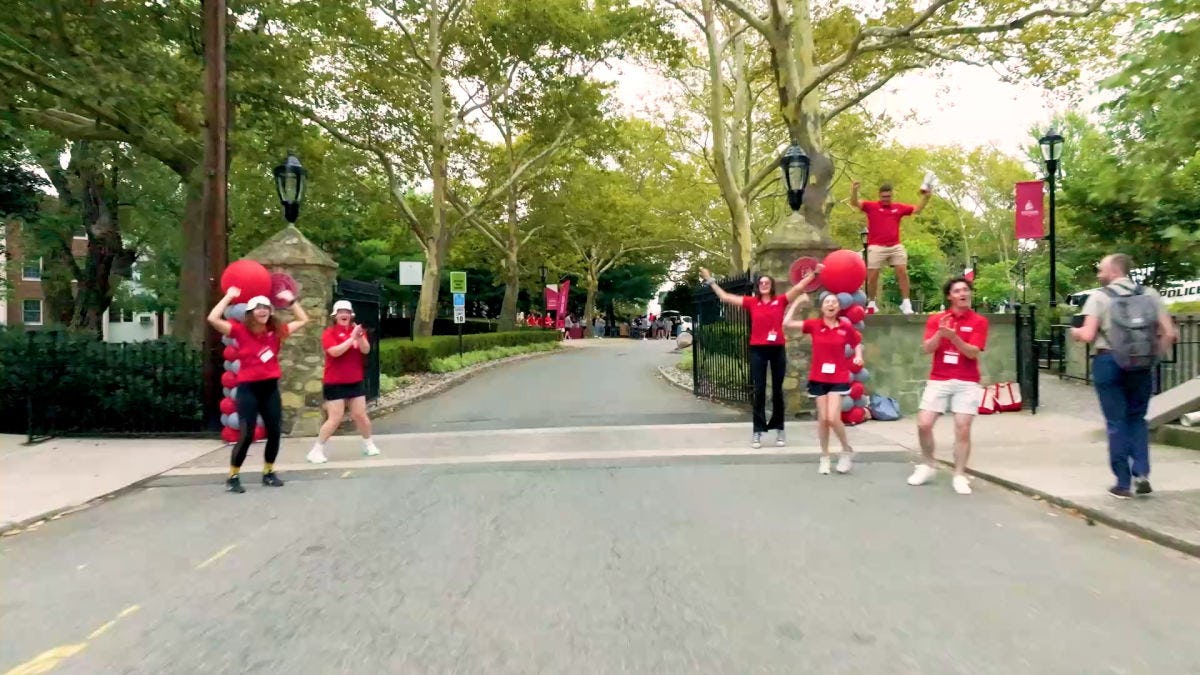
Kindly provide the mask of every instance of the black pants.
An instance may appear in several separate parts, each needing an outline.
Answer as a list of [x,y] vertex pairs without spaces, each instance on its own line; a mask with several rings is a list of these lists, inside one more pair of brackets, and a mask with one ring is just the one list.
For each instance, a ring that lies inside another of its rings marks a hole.
[[[786,354],[784,346],[750,346],[750,362],[753,387],[753,431],[759,433],[775,429],[784,430],[784,400],[782,386],[786,370]],[[772,410],[770,420],[766,420],[765,411],[766,379],[769,366],[772,389]]]
[[265,463],[274,463],[280,447],[282,408],[277,378],[238,384],[236,396],[237,409],[240,425],[240,437],[233,449],[231,462],[232,466],[240,468],[244,461],[253,438],[258,416],[261,415],[267,435],[264,459]]

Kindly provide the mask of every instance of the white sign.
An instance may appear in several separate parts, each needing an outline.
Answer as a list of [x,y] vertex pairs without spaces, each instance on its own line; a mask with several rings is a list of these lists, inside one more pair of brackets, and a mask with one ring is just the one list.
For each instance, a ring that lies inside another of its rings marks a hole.
[[454,306],[454,324],[464,324],[466,320],[465,313],[465,306]]
[[423,277],[423,263],[418,261],[403,261],[399,263],[399,284],[403,286],[421,286]]

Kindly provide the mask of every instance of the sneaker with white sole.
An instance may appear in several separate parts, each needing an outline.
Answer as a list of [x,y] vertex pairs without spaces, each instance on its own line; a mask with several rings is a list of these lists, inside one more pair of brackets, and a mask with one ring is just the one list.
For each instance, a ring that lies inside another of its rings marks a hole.
[[781,429],[777,431],[777,435],[775,443],[777,447],[784,447],[786,444],[786,438],[784,430]]
[[829,455],[825,454],[820,457],[819,464],[818,473],[822,475],[830,475],[831,459]]
[[366,456],[377,456],[381,454],[381,453],[377,446],[371,441],[366,441],[363,446],[363,454]]
[[877,303],[873,300],[868,302],[866,309],[870,312],[873,313],[878,311]]
[[315,445],[306,456],[307,461],[315,464],[319,464],[328,462],[328,459],[323,451],[323,447],[319,445]]
[[914,312],[910,299],[903,299],[900,306],[900,310],[902,314],[909,315],[914,314]]
[[752,434],[752,438],[751,447],[755,449],[761,448],[761,440],[762,434],[757,432]]
[[952,483],[954,491],[958,494],[963,495],[968,495],[972,493],[968,478],[962,474],[956,474],[953,478]]
[[930,480],[936,473],[936,469],[930,465],[924,464],[918,464],[908,479],[908,484],[914,486],[919,486],[924,484]]
[[836,467],[836,471],[840,474],[847,474],[852,470],[853,462],[853,451],[843,451],[840,455]]

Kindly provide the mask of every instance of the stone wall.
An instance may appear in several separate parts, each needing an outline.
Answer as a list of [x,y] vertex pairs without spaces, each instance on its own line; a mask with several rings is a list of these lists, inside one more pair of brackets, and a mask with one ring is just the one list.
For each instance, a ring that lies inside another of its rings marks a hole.
[[[293,226],[289,225],[245,256],[260,262],[272,272],[284,272],[297,281],[299,301],[310,317],[310,323],[287,340],[279,357],[283,375],[280,383],[283,408],[283,433],[301,436],[316,436],[323,419],[322,381],[324,360],[320,337],[328,321],[328,314],[336,278],[337,264]],[[286,309],[278,313],[282,320],[290,321],[293,317]]]
[[[928,315],[908,315],[877,314],[867,317],[864,335],[864,355],[867,369],[871,376],[867,384],[867,391],[893,397],[900,403],[902,412],[912,415],[917,411],[921,394],[928,376],[932,356],[923,352],[921,345]],[[984,384],[1017,380],[1015,332],[1015,316],[1011,314],[989,314],[989,336],[987,346],[981,358],[981,372]]]

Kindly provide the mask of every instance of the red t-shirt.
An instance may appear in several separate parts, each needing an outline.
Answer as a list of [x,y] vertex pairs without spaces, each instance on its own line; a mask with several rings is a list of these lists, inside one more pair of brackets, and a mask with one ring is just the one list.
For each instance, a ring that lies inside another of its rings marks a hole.
[[353,326],[343,327],[335,324],[325,329],[322,335],[322,349],[325,353],[325,364],[323,378],[323,384],[352,384],[360,382],[364,379],[364,355],[355,344],[340,356],[334,357],[327,353],[329,349],[345,342],[352,334]]
[[895,246],[900,244],[900,222],[903,217],[913,214],[916,206],[893,202],[888,207],[884,207],[877,201],[861,201],[861,210],[867,215],[868,231],[868,245],[881,246]]
[[259,333],[252,332],[240,321],[230,320],[231,329],[230,336],[235,340],[240,364],[237,380],[238,384],[280,378],[281,372],[278,357],[283,340],[287,337],[287,325],[281,323],[278,331],[269,330]]
[[[959,380],[973,382],[979,382],[981,378],[978,361],[959,353],[950,340],[942,338],[933,356],[933,361],[929,379],[934,380]],[[988,319],[970,310],[958,314],[948,311],[931,315],[926,324],[924,340],[928,340],[937,333],[941,319],[948,314],[952,319],[951,326],[957,333],[960,339],[982,350],[986,347],[989,325]]]
[[848,383],[853,378],[850,369],[853,357],[846,357],[846,346],[855,347],[861,343],[861,335],[853,327],[841,322],[834,328],[830,328],[821,317],[804,320],[802,332],[812,336],[812,356],[809,374],[809,381],[836,384]]
[[782,326],[783,317],[787,307],[787,298],[783,295],[776,295],[771,300],[764,302],[760,300],[758,296],[743,296],[742,301],[742,307],[749,313],[751,322],[750,339],[750,346],[777,346],[785,344],[785,338]]

